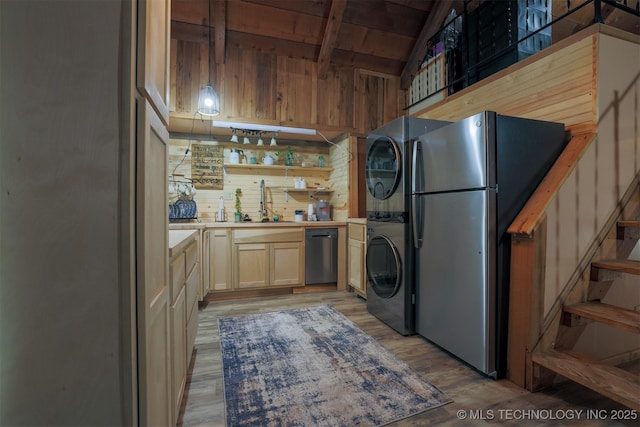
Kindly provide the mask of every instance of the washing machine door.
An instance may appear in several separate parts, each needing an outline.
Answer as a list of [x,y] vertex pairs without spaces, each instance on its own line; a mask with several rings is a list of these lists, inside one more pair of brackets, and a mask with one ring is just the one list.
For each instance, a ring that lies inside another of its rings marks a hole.
[[380,298],[392,298],[398,291],[401,284],[401,262],[400,255],[396,247],[388,237],[380,235],[381,236],[375,236],[367,242],[366,265],[366,275],[371,288]]
[[381,137],[372,142],[367,152],[365,167],[365,172],[367,187],[369,192],[375,199],[384,200],[390,197],[396,189],[400,181],[402,164],[401,159],[401,153],[395,141],[388,137]]

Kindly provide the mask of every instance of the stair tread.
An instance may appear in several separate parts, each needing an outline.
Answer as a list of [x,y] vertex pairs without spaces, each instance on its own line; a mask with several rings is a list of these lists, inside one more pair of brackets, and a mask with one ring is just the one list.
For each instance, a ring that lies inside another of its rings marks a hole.
[[640,220],[627,220],[625,221],[618,221],[617,223],[618,227],[635,228],[640,228]]
[[607,364],[572,350],[561,350],[557,349],[542,353],[536,353],[532,354],[533,362],[574,381],[633,409],[640,410],[640,378],[635,374]]
[[640,333],[640,312],[599,302],[587,302],[574,305],[566,306],[562,309],[566,312],[574,314],[632,332],[636,333]]
[[610,259],[597,261],[592,262],[591,266],[597,268],[626,273],[636,275],[640,275],[640,261],[624,259]]

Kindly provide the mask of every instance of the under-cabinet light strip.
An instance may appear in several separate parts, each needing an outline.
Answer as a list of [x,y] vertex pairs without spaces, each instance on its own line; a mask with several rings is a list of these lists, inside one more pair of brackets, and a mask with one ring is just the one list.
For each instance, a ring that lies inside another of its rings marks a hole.
[[270,132],[312,135],[316,135],[316,131],[315,129],[268,125],[236,122],[218,121],[212,121],[212,126],[219,127],[223,127],[241,130],[250,130]]

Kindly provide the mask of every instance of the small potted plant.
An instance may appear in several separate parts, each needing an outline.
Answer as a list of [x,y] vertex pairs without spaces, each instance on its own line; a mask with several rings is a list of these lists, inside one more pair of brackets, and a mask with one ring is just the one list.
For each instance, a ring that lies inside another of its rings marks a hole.
[[[294,164],[294,158],[293,149],[289,146],[287,146],[285,152],[285,165],[288,166],[293,166]],[[282,152],[278,150],[275,154],[278,158],[279,158],[282,153]]]
[[241,206],[240,195],[242,194],[242,190],[240,188],[236,188],[235,193],[235,207],[236,211],[234,214],[234,218],[235,222],[241,222],[242,218]]

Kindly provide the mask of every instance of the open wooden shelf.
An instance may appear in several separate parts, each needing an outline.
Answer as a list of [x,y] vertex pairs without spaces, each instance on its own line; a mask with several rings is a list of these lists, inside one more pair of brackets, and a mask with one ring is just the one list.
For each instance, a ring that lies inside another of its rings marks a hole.
[[282,191],[289,192],[302,192],[323,193],[330,193],[334,192],[334,190],[330,188],[318,188],[320,187],[314,188],[309,187],[305,188],[295,188],[285,187]]
[[224,167],[227,171],[240,170],[250,172],[261,172],[267,170],[283,170],[286,174],[290,171],[300,173],[313,173],[317,172],[328,173],[332,172],[334,168],[308,167],[296,166],[274,165],[250,164],[225,164]]
[[289,193],[293,193],[297,194],[304,193],[308,193],[309,198],[313,198],[317,194],[325,193],[327,194],[335,192],[330,188],[313,188],[309,187],[305,188],[295,188],[285,187],[281,189],[285,192],[285,201],[288,201]]

